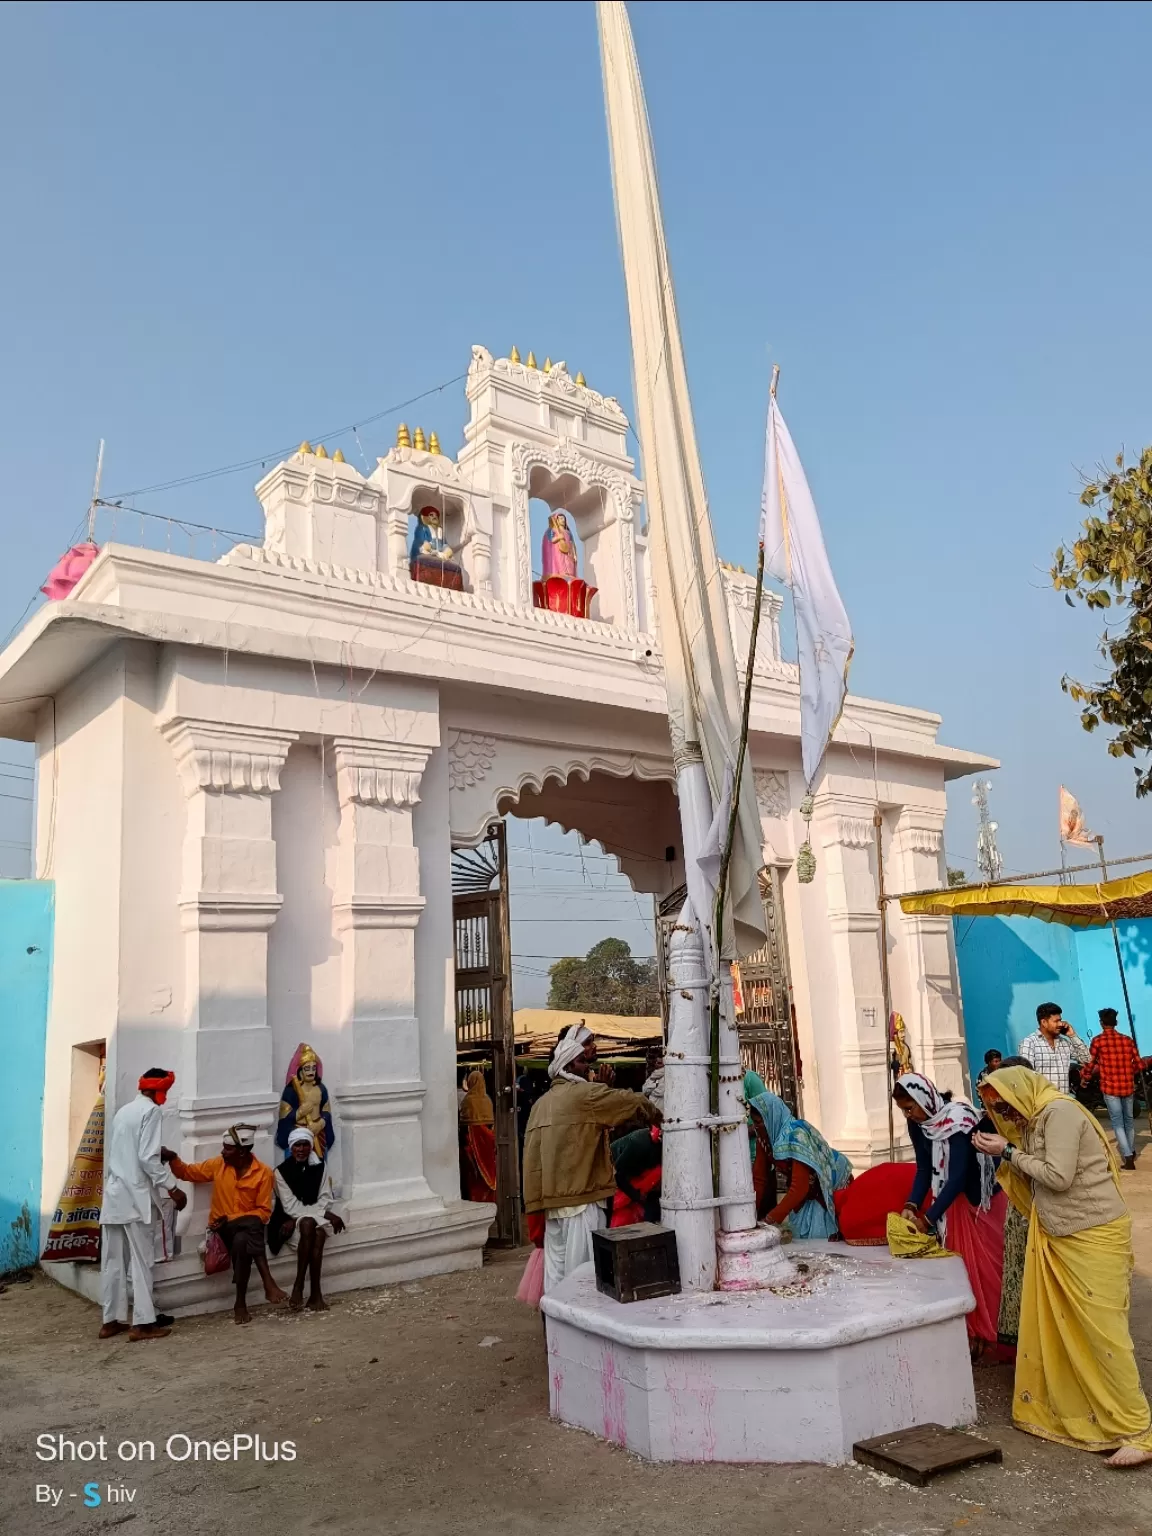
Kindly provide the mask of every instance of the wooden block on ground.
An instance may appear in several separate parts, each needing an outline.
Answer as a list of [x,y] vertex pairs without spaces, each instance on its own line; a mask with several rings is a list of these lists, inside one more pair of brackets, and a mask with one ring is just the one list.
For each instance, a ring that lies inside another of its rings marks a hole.
[[854,1459],[866,1466],[921,1487],[940,1473],[983,1462],[1002,1463],[1002,1448],[969,1434],[936,1424],[926,1424],[857,1442],[853,1448]]

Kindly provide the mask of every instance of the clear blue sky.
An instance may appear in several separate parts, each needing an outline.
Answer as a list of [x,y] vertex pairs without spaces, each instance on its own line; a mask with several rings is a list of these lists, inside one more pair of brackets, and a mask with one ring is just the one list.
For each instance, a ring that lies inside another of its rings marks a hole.
[[[1001,757],[993,798],[1007,864],[1021,870],[1055,863],[1055,790],[1063,778],[1117,853],[1152,845],[1152,806],[1135,802],[1130,765],[1113,763],[1058,690],[1062,671],[1093,671],[1094,624],[1068,611],[1046,584],[1050,552],[1077,524],[1078,467],[1152,438],[1152,199],[1149,194],[1151,12],[1146,5],[651,5],[631,6],[651,113],[706,478],[722,552],[747,565],[755,536],[769,362],[782,363],[781,401],[805,459],[857,641],[856,690],[940,711],[944,740]],[[596,387],[630,398],[629,344],[612,206],[592,5],[9,5],[0,17],[9,69],[0,109],[4,342],[0,392],[6,558],[0,571],[2,628],[15,621],[84,512],[98,438],[108,439],[105,490],[115,493],[279,449],[461,374],[473,342],[564,358]],[[140,499],[141,505],[230,529],[257,529],[252,472]],[[407,415],[458,448],[465,403],[457,385]],[[949,826],[950,855],[973,857],[973,816],[963,787]],[[393,441],[394,417],[361,432],[369,458]]]

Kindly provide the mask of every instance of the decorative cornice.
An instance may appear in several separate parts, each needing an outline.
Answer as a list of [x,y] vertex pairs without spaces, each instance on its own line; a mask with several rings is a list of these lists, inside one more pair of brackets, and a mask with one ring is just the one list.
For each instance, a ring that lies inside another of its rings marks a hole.
[[931,855],[938,855],[943,847],[943,834],[941,829],[913,825],[909,826],[898,825],[893,838],[894,846],[903,851],[909,851]]
[[839,845],[850,848],[861,849],[875,847],[875,832],[872,823],[864,819],[847,816],[834,816],[823,821],[820,826],[820,838],[824,846]]
[[625,414],[616,397],[605,396],[575,381],[563,361],[553,364],[548,372],[505,358],[495,358],[485,347],[473,345],[465,392],[471,397],[482,385],[487,375],[494,374],[540,395],[562,397],[586,408],[590,407],[616,419],[622,427],[628,425]]
[[274,892],[256,894],[202,891],[178,901],[181,928],[187,932],[263,932],[271,929],[283,905],[283,895]]
[[295,733],[237,724],[223,724],[199,719],[177,718],[161,726],[161,731],[172,747],[186,795],[190,797],[198,791],[273,793],[280,788],[280,773],[290,747],[298,738]]
[[385,895],[357,895],[347,899],[334,901],[333,909],[334,931],[341,932],[352,930],[415,929],[427,902],[423,896]]
[[461,730],[450,735],[448,746],[450,790],[461,790],[472,787],[483,780],[489,772],[496,753],[496,738],[491,735]]
[[419,802],[419,785],[430,751],[399,744],[352,738],[334,737],[332,744],[337,773],[337,784],[341,804],[352,802],[389,808],[409,810]]

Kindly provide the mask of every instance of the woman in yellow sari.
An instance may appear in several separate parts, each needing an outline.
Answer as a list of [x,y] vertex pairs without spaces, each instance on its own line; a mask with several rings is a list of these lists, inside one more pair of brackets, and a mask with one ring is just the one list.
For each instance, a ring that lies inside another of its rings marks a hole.
[[1002,1135],[975,1133],[974,1143],[980,1151],[1002,1157],[998,1176],[1014,1206],[1030,1220],[1023,1284],[1013,1410],[1017,1429],[1082,1450],[1114,1453],[1107,1464],[1126,1468],[1152,1461],[1152,1416],[1140,1384],[1129,1327],[1129,1299],[1132,1264],[1131,1219],[1120,1193],[1116,1160],[1096,1119],[1076,1101],[1027,1068],[1015,1067],[992,1072],[980,1086],[980,1094]]

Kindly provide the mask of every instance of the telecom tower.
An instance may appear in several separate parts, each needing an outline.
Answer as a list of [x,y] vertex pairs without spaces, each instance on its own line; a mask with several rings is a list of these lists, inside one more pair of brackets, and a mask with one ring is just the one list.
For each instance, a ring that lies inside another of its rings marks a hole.
[[994,883],[1001,878],[1003,865],[996,839],[998,824],[989,817],[988,794],[992,787],[991,781],[977,781],[974,785],[972,803],[978,808],[977,863],[984,881]]

